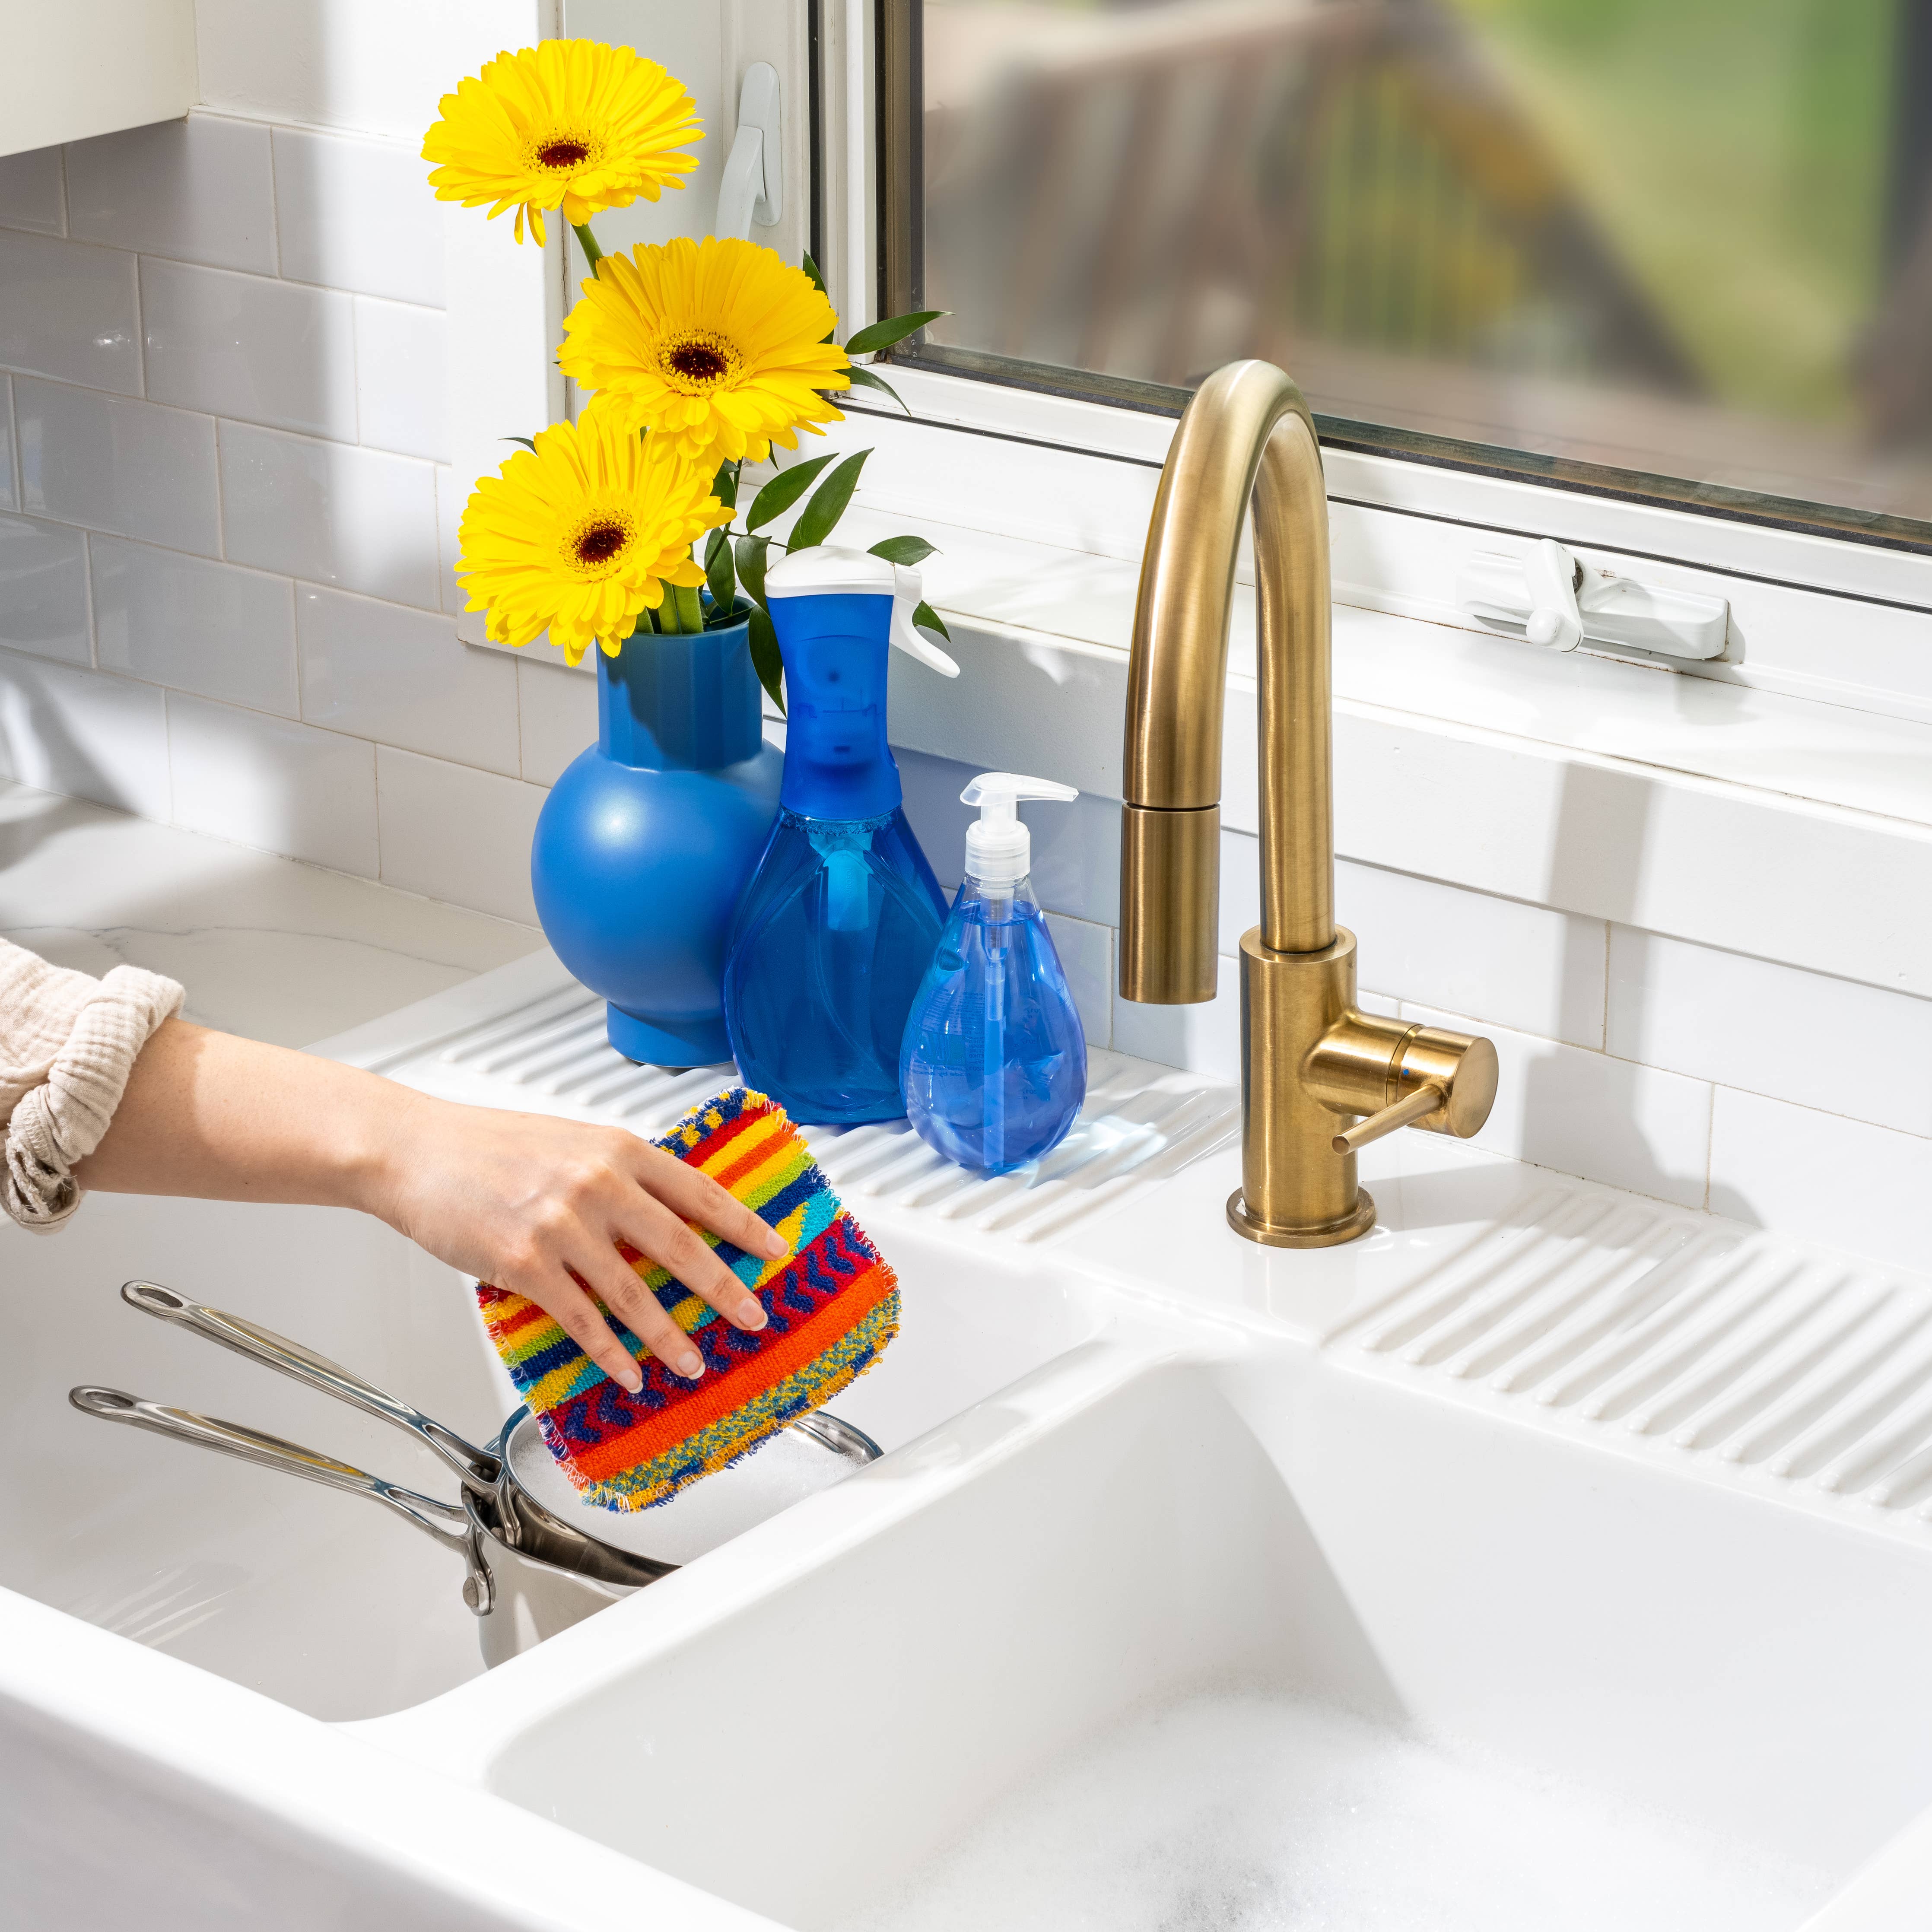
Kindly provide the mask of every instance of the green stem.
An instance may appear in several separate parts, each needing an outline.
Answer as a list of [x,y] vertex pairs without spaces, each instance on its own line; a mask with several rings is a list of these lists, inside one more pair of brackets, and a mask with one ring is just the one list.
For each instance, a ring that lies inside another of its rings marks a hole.
[[704,627],[704,616],[698,588],[679,586],[668,586],[670,594],[669,601],[674,604],[679,627],[682,632],[694,634],[701,632]]
[[595,238],[588,222],[584,224],[572,224],[592,272],[596,273],[604,254]]
[[664,586],[662,600],[654,614],[656,631],[663,634],[678,634],[682,629],[676,605],[675,586],[667,585]]

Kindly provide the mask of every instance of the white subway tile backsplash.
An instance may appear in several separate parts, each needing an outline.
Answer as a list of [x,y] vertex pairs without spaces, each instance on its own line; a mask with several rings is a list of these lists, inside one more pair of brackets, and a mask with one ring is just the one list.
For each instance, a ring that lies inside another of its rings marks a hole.
[[520,768],[517,664],[500,653],[461,644],[449,618],[304,584],[297,592],[297,618],[302,662],[302,716],[312,724],[515,776]]
[[1500,1060],[1500,1083],[1495,1108],[1473,1144],[1537,1164],[1693,1208],[1704,1205],[1710,1163],[1712,1090],[1708,1083],[1405,1001],[1399,1010],[1402,1020],[1485,1035],[1492,1040]]
[[219,554],[220,527],[216,483],[214,424],[208,416],[22,377],[14,382],[24,507],[28,512],[210,556]]
[[269,130],[257,124],[192,113],[185,118],[70,143],[65,149],[68,229],[74,238],[218,266],[272,274],[275,269]]
[[227,417],[352,442],[356,437],[356,349],[351,297],[340,293],[295,286],[264,278],[144,256],[140,274],[148,395],[151,399]]
[[281,273],[290,279],[440,308],[445,301],[442,214],[425,182],[429,167],[419,157],[420,136],[405,144],[280,126],[272,132]]
[[1605,923],[1345,860],[1336,866],[1336,898],[1338,920],[1358,935],[1358,978],[1423,1004],[1468,1014],[1526,1033],[1594,1048],[1604,1045],[1606,933]]
[[536,914],[530,882],[530,854],[537,818],[548,794],[535,785],[383,746],[376,748],[382,860],[381,875],[385,883],[506,918],[534,924]]
[[340,871],[374,878],[379,870],[374,748],[364,741],[311,728],[300,723],[172,692],[167,694],[168,742],[174,793],[174,822],[186,829],[285,854]]
[[298,710],[292,586],[286,579],[104,536],[90,540],[98,657],[100,668],[202,695],[292,716]]
[[1922,1271],[1927,1262],[1927,1203],[1932,1199],[1932,1140],[1720,1086],[1715,1093],[1709,1201],[1712,1211]]
[[355,299],[355,334],[359,439],[364,444],[442,462],[448,458],[444,350],[446,329],[443,312],[357,296]]
[[1106,1047],[1111,1043],[1114,993],[1113,958],[1114,935],[1112,928],[1048,912],[1045,920],[1060,958],[1090,1048]]
[[460,519],[466,495],[458,484],[453,467],[442,464],[436,470],[438,568],[440,608],[453,616],[462,612],[467,600],[463,586],[453,573],[460,552]]
[[141,376],[134,256],[40,235],[0,230],[0,365],[130,396],[140,393]]
[[[1618,926],[1611,928],[1608,1050],[1623,1058],[1697,1076],[1718,1083],[1912,1133],[1932,1135],[1932,1085],[1922,1078],[1900,1078],[1900,1068],[1932,1069],[1932,1000]],[[1849,1042],[1883,1042],[1879,1053],[1846,1050]]]
[[49,791],[83,798],[139,816],[166,821],[170,814],[170,790],[164,693],[160,690],[74,668],[0,651],[0,776]]
[[532,646],[515,658],[520,724],[521,775],[525,780],[544,786],[552,785],[576,757],[597,740],[598,700],[596,679],[567,668],[548,650],[542,658],[530,655]]
[[10,515],[0,515],[0,646],[83,665],[90,662],[86,538],[80,531]]
[[430,465],[408,458],[225,422],[219,437],[226,554],[232,560],[430,610],[438,608],[436,512],[434,471]]
[[0,157],[0,227],[26,229],[58,236],[64,232],[61,148],[55,146]]
[[1237,960],[1224,956],[1220,958],[1216,995],[1214,1001],[1189,1005],[1162,1006],[1130,1002],[1112,988],[1112,1046],[1117,1050],[1234,1082],[1240,1078],[1239,966]]

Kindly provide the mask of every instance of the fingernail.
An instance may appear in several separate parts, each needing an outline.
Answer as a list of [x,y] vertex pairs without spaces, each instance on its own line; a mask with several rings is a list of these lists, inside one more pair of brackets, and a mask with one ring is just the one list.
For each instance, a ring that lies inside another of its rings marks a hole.
[[640,1393],[644,1384],[643,1374],[634,1364],[628,1364],[619,1373],[618,1378],[622,1386],[634,1395]]
[[788,1251],[788,1243],[774,1230],[768,1232],[763,1244],[763,1251],[770,1258],[776,1259],[783,1256]]
[[740,1305],[736,1318],[742,1328],[755,1330],[766,1326],[767,1317],[762,1305],[754,1298],[748,1298]]
[[702,1374],[704,1365],[701,1356],[694,1352],[680,1357],[675,1365],[678,1373],[687,1378],[695,1379]]

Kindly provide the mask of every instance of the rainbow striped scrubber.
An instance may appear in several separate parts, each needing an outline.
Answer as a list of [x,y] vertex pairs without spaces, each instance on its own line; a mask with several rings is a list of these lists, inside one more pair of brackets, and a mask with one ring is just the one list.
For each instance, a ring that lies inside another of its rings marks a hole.
[[624,1324],[603,1311],[644,1372],[644,1388],[634,1396],[607,1378],[550,1316],[525,1298],[480,1283],[476,1291],[488,1331],[561,1468],[587,1500],[619,1511],[646,1508],[751,1452],[790,1422],[820,1406],[866,1371],[897,1332],[901,1302],[894,1273],[845,1210],[782,1108],[764,1095],[738,1087],[701,1105],[656,1144],[710,1174],[780,1232],[794,1250],[788,1260],[768,1262],[707,1234],[720,1257],[760,1298],[769,1318],[763,1330],[739,1331],[664,1269],[622,1250],[666,1310],[693,1338],[705,1358],[705,1372],[694,1382],[674,1374],[648,1353]]

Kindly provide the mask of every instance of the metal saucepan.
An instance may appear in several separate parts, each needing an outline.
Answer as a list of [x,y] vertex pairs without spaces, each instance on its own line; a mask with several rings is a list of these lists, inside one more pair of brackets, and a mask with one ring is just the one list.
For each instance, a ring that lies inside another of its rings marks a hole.
[[[402,1430],[445,1462],[462,1485],[458,1502],[423,1495],[275,1436],[98,1386],[72,1389],[69,1400],[82,1414],[140,1428],[376,1501],[464,1559],[464,1601],[481,1621],[484,1658],[493,1664],[644,1585],[879,1456],[879,1447],[861,1430],[820,1411],[801,1418],[754,1457],[708,1478],[652,1510],[626,1514],[584,1502],[555,1462],[527,1406],[518,1408],[491,1443],[480,1449],[442,1424],[305,1347],[238,1316],[194,1303],[158,1283],[128,1282],[121,1296],[129,1305],[274,1370]],[[506,1592],[496,1573],[506,1569],[514,1580]]]

